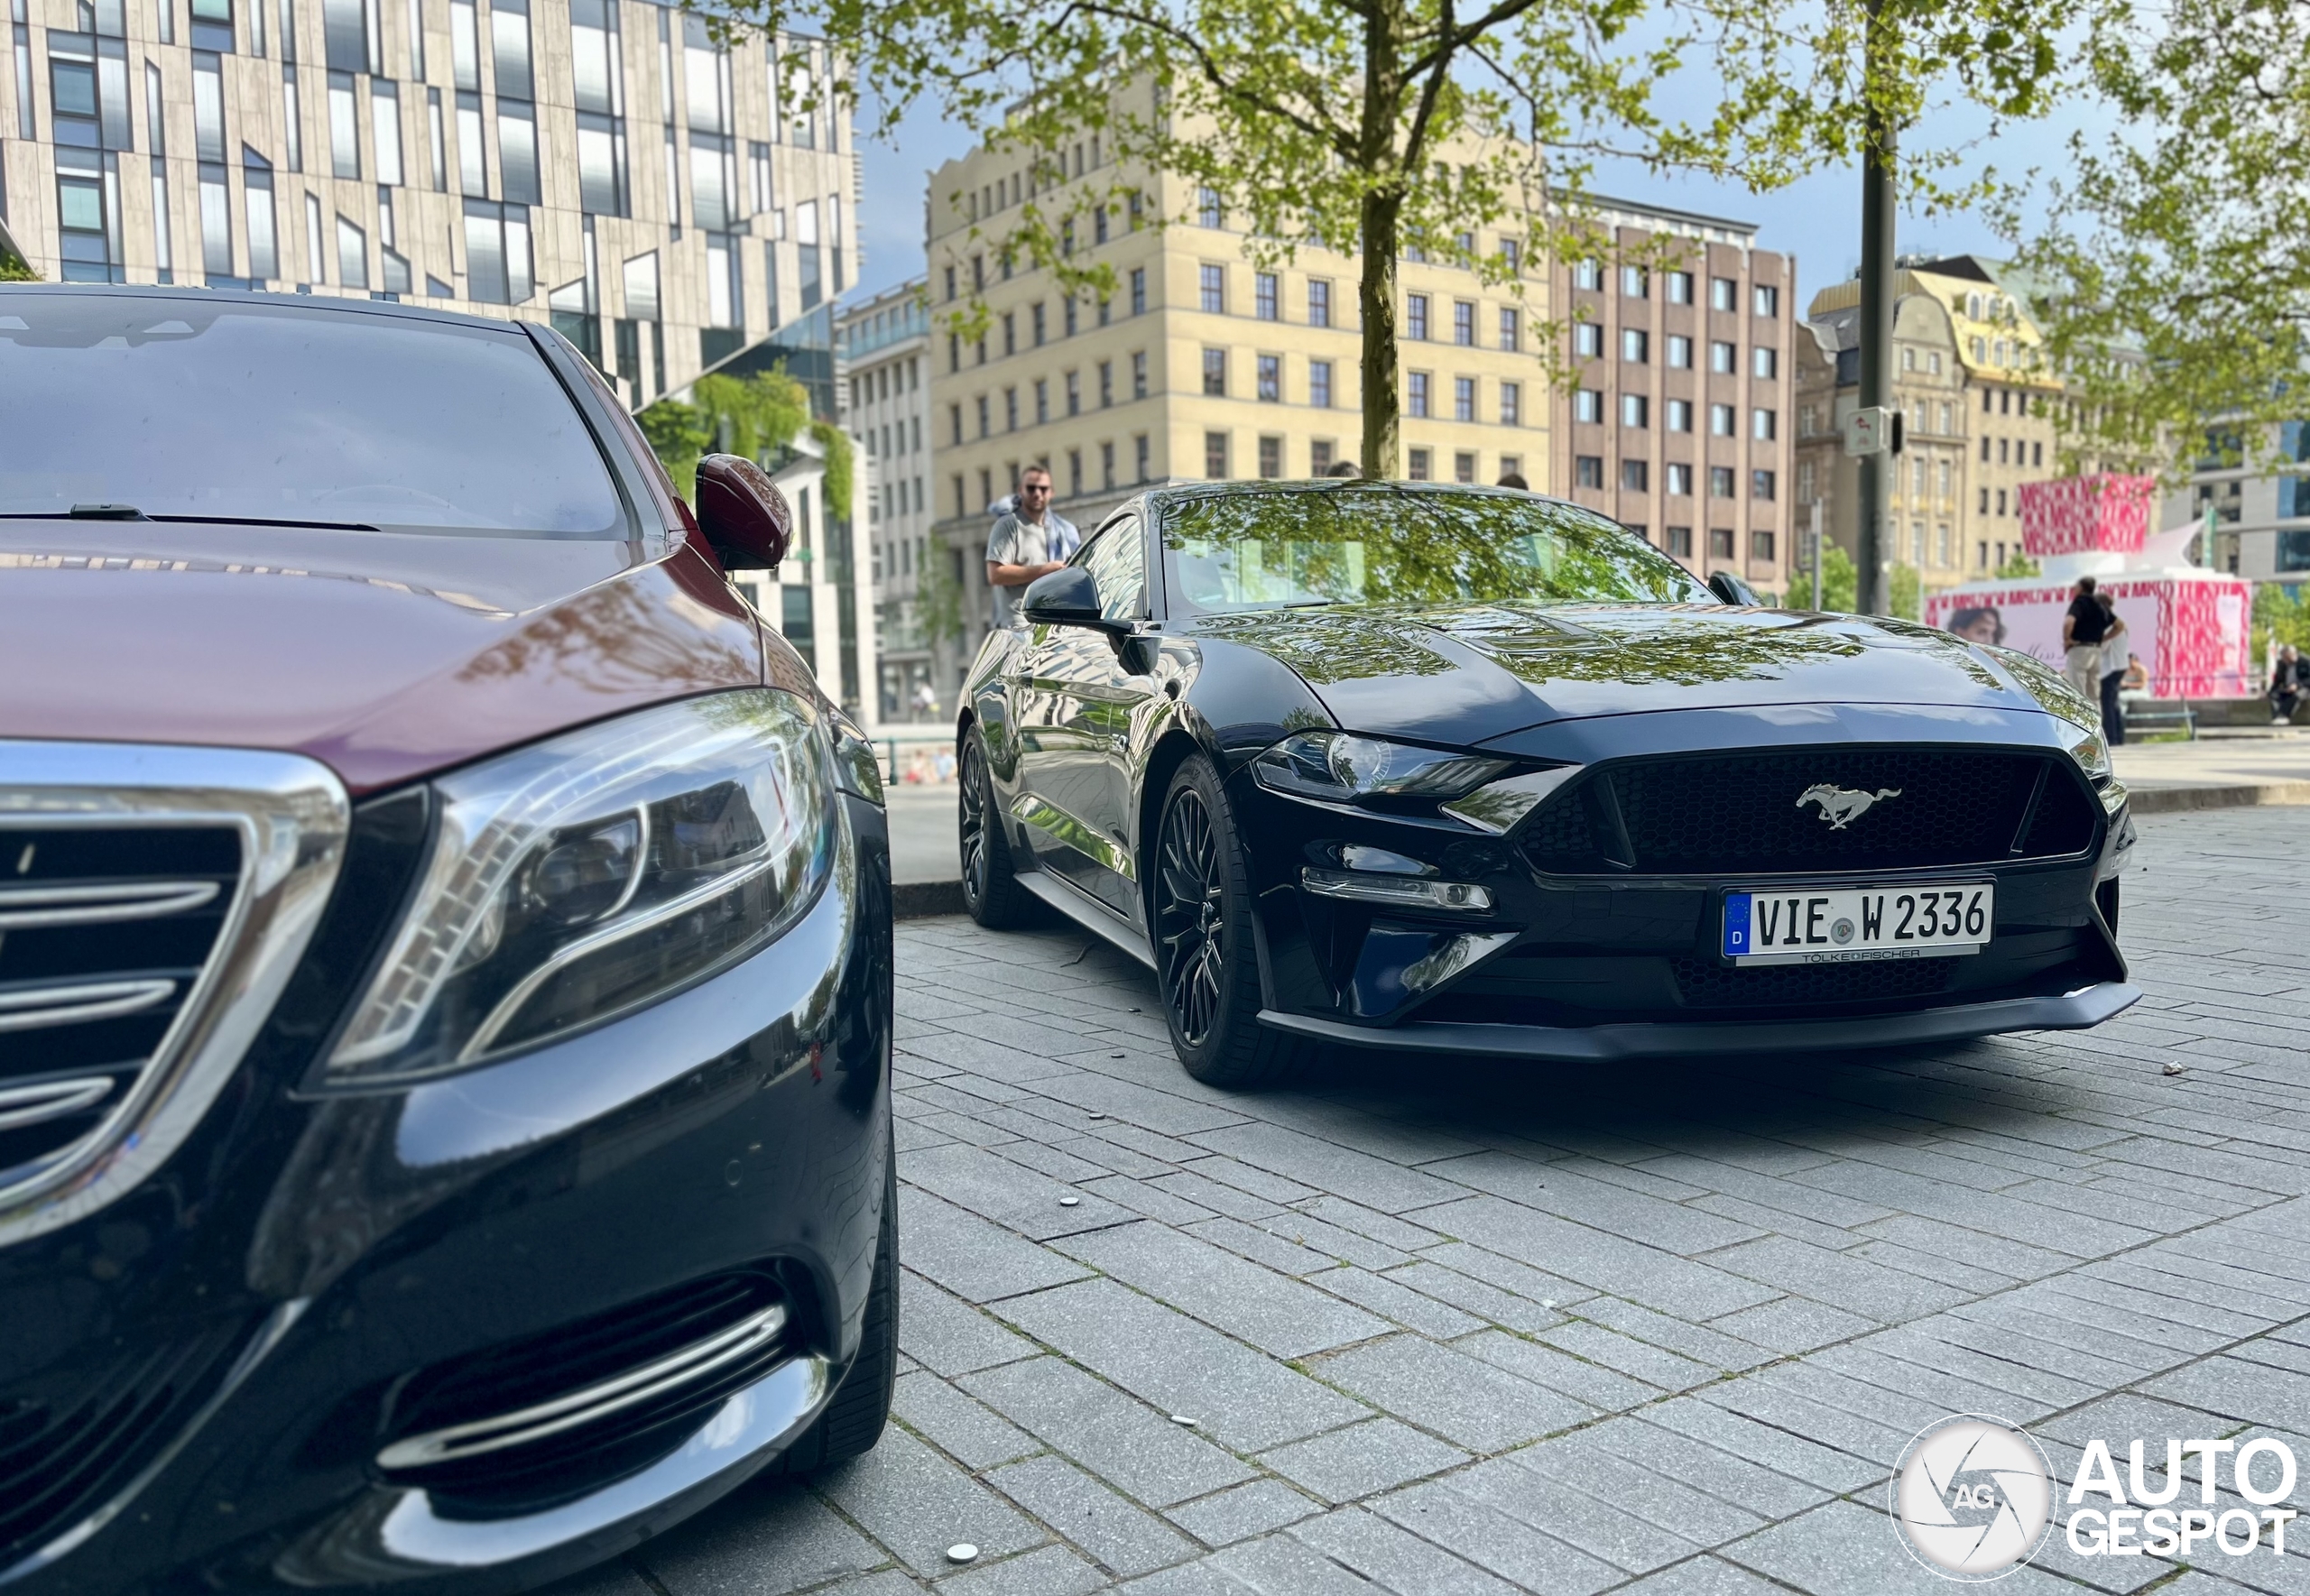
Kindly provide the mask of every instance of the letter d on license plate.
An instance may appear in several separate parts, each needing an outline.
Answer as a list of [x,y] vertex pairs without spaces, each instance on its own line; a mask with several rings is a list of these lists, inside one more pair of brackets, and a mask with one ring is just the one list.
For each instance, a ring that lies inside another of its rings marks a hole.
[[1739,964],[1825,963],[1976,954],[1989,942],[1994,925],[1994,883],[1984,881],[1845,889],[1732,890],[1723,896],[1722,955]]

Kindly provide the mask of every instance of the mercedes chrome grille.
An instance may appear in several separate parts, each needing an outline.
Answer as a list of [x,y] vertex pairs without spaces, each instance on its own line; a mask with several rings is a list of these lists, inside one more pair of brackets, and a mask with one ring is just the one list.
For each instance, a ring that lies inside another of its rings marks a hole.
[[110,1203],[164,1161],[198,1123],[240,1060],[300,955],[337,877],[349,823],[349,803],[335,775],[315,761],[293,754],[165,746],[0,741],[0,1245],[52,1230]]

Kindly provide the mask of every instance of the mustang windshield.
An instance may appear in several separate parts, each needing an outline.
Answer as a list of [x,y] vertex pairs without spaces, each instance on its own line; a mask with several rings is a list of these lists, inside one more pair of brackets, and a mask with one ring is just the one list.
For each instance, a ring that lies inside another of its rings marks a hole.
[[1230,613],[1307,605],[1448,604],[1474,602],[1716,602],[1704,586],[1673,561],[1609,520],[1573,506],[1516,494],[1344,483],[1196,496],[1171,506],[1162,530],[1168,586],[1173,605],[1202,613]]
[[268,303],[104,288],[80,293],[32,291],[0,296],[0,516],[68,516],[76,503],[128,505],[148,516],[364,525],[383,530],[621,540],[631,535],[626,512],[582,417],[533,345],[522,333],[389,314],[350,313],[284,299]]

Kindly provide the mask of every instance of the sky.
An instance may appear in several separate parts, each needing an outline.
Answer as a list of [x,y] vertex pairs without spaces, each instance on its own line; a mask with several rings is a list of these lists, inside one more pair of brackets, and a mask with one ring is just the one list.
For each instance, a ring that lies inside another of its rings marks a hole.
[[[1800,311],[1816,289],[1855,274],[1860,252],[1860,176],[1853,166],[1825,170],[1774,193],[1756,196],[1739,184],[1656,176],[1632,166],[1621,170],[1600,168],[1589,181],[1592,192],[1755,223],[1760,247],[1796,254]],[[864,201],[860,213],[860,238],[866,255],[858,287],[865,293],[893,286],[924,271],[923,219],[929,172],[971,147],[968,135],[929,108],[918,107],[883,139],[864,131],[879,123],[879,110],[870,104],[858,114]],[[1993,138],[1962,110],[1933,114],[1910,135],[1920,144],[1967,148],[1972,158],[2013,174],[2059,167],[2071,123],[2028,125]],[[1927,218],[1905,213],[1899,225],[1899,250],[1941,255],[1974,252],[2001,256],[2004,247],[1982,217],[1966,214]]]

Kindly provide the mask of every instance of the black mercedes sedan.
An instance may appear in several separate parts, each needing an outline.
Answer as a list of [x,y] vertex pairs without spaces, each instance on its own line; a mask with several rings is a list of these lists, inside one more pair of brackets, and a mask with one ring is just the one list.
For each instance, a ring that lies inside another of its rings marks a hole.
[[765,1470],[807,1470],[871,1447],[883,1426],[897,1363],[890,1080],[892,989],[887,824],[871,750],[727,575],[779,563],[793,512],[757,465],[718,455],[701,466],[693,512],[585,357],[552,331],[398,305],[170,288],[0,287],[0,1590],[36,1596],[391,1587],[416,1592],[519,1590],[624,1550]]
[[1240,1087],[1275,1079],[1322,1044],[1579,1061],[1636,1056],[1880,1046],[2099,1024],[2137,1001],[2117,944],[2119,883],[2134,833],[2092,707],[2035,659],[1896,620],[1772,610],[1723,577],[1712,588],[1622,527],[1581,508],[1519,492],[1330,480],[1162,487],[1129,501],[1023,596],[1023,626],[990,635],[970,675],[959,729],[964,899],[981,925],[1012,926],[1040,899],[1153,968],[1178,1058],[1197,1079]]

